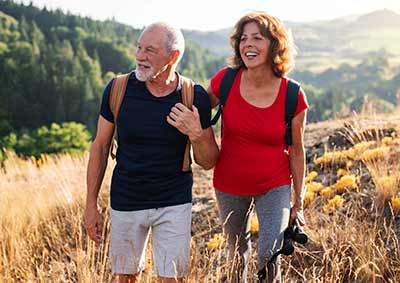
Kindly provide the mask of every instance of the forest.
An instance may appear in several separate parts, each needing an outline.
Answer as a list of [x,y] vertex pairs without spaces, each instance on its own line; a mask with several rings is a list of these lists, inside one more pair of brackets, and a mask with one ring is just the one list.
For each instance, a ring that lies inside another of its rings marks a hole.
[[[27,156],[38,156],[40,152],[51,153],[54,149],[41,148],[38,142],[45,134],[57,143],[66,143],[86,145],[82,148],[73,147],[71,151],[84,150],[94,133],[104,86],[117,74],[127,72],[135,68],[135,47],[140,30],[117,22],[113,20],[101,21],[74,15],[58,10],[39,9],[31,4],[26,5],[7,0],[0,2],[0,148],[6,148]],[[346,117],[355,111],[362,111],[367,103],[373,106],[374,110],[387,113],[393,111],[399,103],[400,71],[399,65],[390,63],[394,54],[382,48],[375,51],[366,52],[357,63],[351,62],[343,62],[337,66],[324,65],[320,58],[315,57],[315,62],[319,63],[319,73],[311,68],[297,68],[289,75],[301,83],[307,95],[309,104],[308,121],[313,122],[337,118]],[[218,49],[220,45],[212,45],[213,33],[203,33],[200,42],[192,32],[184,31],[187,36],[185,53],[179,67],[180,72],[207,87],[209,78],[226,64],[227,56],[201,46],[209,36],[211,48]],[[85,141],[81,142],[80,134],[72,134],[69,138],[64,136],[64,132],[74,132],[76,125],[71,123],[83,124],[78,133],[84,133]],[[309,47],[310,51],[321,50],[320,41],[318,47]],[[303,39],[299,38],[298,46],[306,46]],[[300,62],[304,61],[304,54],[300,54]],[[60,151],[68,150],[71,146],[67,146]],[[295,32],[301,34],[301,29]]]

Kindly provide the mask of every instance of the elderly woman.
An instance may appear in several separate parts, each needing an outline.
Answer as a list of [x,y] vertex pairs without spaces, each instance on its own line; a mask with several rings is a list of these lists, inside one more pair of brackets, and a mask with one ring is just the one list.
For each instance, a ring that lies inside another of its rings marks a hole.
[[[222,136],[220,153],[214,172],[214,184],[217,201],[224,232],[228,239],[228,262],[229,270],[227,276],[229,282],[246,282],[246,275],[251,246],[249,234],[250,226],[249,214],[254,205],[259,221],[258,266],[259,271],[267,269],[267,282],[280,282],[280,259],[273,261],[269,260],[282,245],[283,231],[292,220],[296,219],[304,226],[302,191],[304,186],[305,158],[303,139],[306,117],[307,102],[303,90],[299,89],[297,96],[297,104],[291,126],[292,144],[288,147],[285,141],[285,105],[289,80],[285,75],[290,71],[294,63],[294,49],[290,34],[282,22],[278,19],[262,12],[254,12],[246,15],[237,22],[231,40],[234,53],[230,63],[237,72],[223,109],[222,124]],[[221,91],[221,83],[228,68],[224,68],[212,77],[208,92],[213,107],[219,104]],[[182,124],[191,129],[200,129],[200,123],[195,111],[187,111],[179,118]],[[294,193],[293,205],[291,207],[291,193],[292,189]]]
[[[298,100],[292,124],[292,144],[288,149],[285,140],[285,103],[289,78],[285,77],[294,64],[294,50],[290,34],[282,22],[278,19],[261,12],[254,12],[244,16],[237,23],[230,41],[235,53],[230,62],[233,68],[238,70],[223,111],[221,148],[219,158],[214,171],[214,185],[221,219],[224,231],[228,239],[228,260],[233,262],[229,276],[231,282],[239,281],[246,282],[246,275],[251,246],[249,234],[249,215],[253,202],[259,220],[258,267],[262,271],[266,266],[268,271],[267,282],[280,281],[280,261],[269,262],[270,258],[282,244],[284,230],[290,222],[296,218],[304,225],[302,195],[304,185],[305,159],[303,137],[305,125],[307,104],[304,92],[300,89],[298,93]],[[228,68],[224,68],[212,77],[208,91],[213,105],[219,104],[221,81]],[[291,188],[294,192],[294,204],[290,206]]]

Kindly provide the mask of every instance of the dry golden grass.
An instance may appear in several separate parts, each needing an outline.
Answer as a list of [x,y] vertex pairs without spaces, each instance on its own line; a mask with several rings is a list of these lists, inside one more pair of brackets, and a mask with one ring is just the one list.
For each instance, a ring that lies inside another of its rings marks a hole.
[[1,195],[0,210],[0,226],[1,230],[0,239],[0,282],[14,282],[18,281],[41,282],[101,282],[109,278],[106,261],[106,255],[107,246],[96,247],[87,241],[82,224],[82,215],[85,192],[85,170],[86,157],[73,157],[68,155],[48,157],[45,163],[40,167],[30,160],[25,161],[11,155],[7,160],[0,174],[0,191]]
[[[0,282],[115,282],[115,276],[110,274],[107,260],[108,240],[98,247],[88,240],[84,231],[82,220],[83,207],[86,191],[85,182],[87,155],[81,157],[66,155],[46,157],[44,163],[39,166],[32,160],[25,161],[10,155],[0,173]],[[317,196],[323,191],[319,185],[314,199],[310,201],[306,209],[307,231],[312,241],[305,247],[297,247],[294,255],[283,258],[283,278],[285,282],[400,282],[400,224],[399,217],[390,213],[390,199],[399,195],[399,159],[385,158],[378,161],[361,160],[359,166],[366,166],[370,176],[370,184],[364,183],[365,176],[358,176],[361,180],[356,190],[344,190],[340,192],[344,202],[343,207],[324,212],[323,208],[334,195]],[[221,232],[211,182],[211,172],[204,172],[195,166],[194,204],[193,211],[192,270],[188,282],[220,282],[230,265],[226,263],[222,245],[207,247],[209,238],[221,239],[214,235]],[[108,209],[108,197],[112,163],[107,171],[101,195],[101,205],[106,222],[104,235],[107,240],[109,234]],[[151,271],[151,250],[148,249],[148,264],[142,278],[142,282],[155,282],[156,278]],[[310,182],[331,170],[330,174],[338,180],[348,172],[324,168],[321,172],[312,174]],[[256,271],[255,260],[252,260],[249,269],[249,282],[256,282]],[[253,238],[256,246],[257,237],[255,232]],[[390,151],[395,154],[396,144]],[[252,258],[256,259],[254,248]]]

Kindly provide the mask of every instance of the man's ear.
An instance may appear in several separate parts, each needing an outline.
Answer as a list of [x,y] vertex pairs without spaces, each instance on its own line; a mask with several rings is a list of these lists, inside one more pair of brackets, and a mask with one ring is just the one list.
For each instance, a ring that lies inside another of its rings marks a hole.
[[176,64],[180,54],[180,51],[178,50],[173,50],[171,53],[170,57],[169,64],[172,65]]

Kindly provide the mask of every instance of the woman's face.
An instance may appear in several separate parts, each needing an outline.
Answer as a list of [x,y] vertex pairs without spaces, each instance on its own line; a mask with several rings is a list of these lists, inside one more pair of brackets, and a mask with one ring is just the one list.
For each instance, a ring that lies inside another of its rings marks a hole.
[[248,69],[254,68],[262,65],[266,65],[268,60],[268,52],[270,44],[270,40],[262,35],[259,27],[257,23],[253,22],[250,22],[244,25],[243,32],[240,39],[239,48],[240,54],[243,61],[245,65]]

